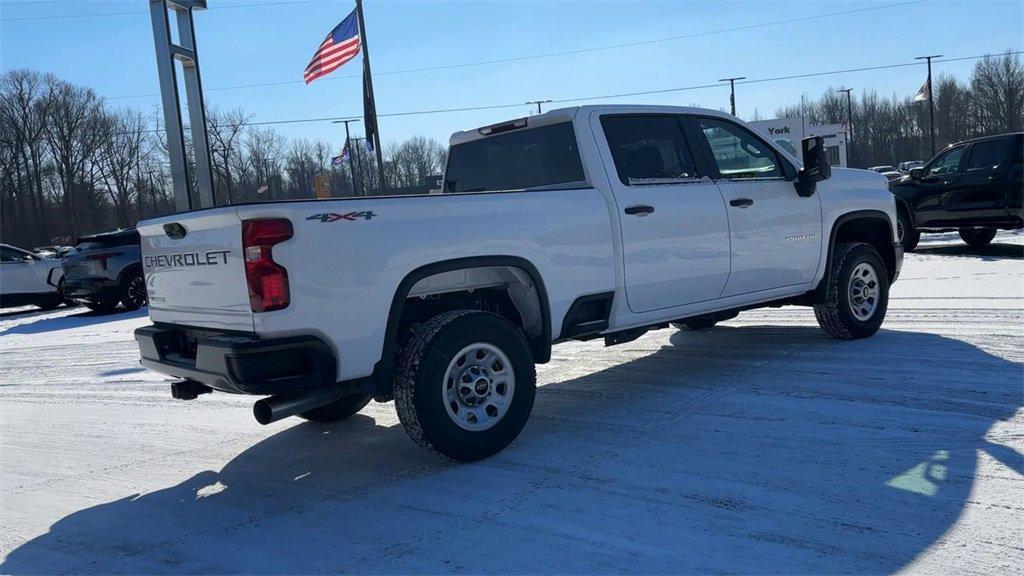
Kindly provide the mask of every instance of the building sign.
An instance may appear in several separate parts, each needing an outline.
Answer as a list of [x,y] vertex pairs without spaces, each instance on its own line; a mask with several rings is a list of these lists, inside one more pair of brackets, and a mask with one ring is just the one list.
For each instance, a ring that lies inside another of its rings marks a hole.
[[750,125],[794,156],[800,160],[800,143],[803,138],[819,136],[825,139],[826,152],[831,165],[843,167],[847,166],[847,133],[844,124],[814,125],[806,123],[804,119],[798,117],[750,122]]

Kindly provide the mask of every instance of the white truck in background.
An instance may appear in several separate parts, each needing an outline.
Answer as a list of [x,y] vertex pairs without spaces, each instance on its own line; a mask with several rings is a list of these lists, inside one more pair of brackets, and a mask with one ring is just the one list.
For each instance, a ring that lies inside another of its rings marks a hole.
[[294,414],[319,422],[351,417],[371,400],[394,401],[402,424],[415,442],[455,460],[476,460],[499,452],[517,437],[529,417],[535,397],[535,364],[549,361],[552,345],[562,340],[602,338],[609,345],[630,341],[652,328],[706,329],[749,308],[785,305],[813,306],[822,329],[836,338],[851,339],[874,335],[885,317],[889,285],[899,274],[903,255],[896,238],[894,199],[881,175],[861,170],[829,169],[820,138],[802,142],[802,162],[731,116],[710,110],[657,106],[579,106],[453,134],[441,194],[431,195],[267,202],[217,207],[139,223],[152,325],[136,330],[144,367],[184,379],[172,385],[173,396],[187,400],[213,390],[266,396],[253,406],[257,421],[266,424]]

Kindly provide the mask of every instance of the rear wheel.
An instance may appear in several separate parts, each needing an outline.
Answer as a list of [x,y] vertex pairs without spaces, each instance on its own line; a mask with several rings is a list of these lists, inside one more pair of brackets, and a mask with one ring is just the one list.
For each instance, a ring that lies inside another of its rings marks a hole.
[[966,244],[972,247],[977,248],[988,246],[994,238],[997,232],[995,228],[959,228],[959,234]]
[[127,310],[135,310],[147,304],[148,298],[144,278],[140,272],[133,272],[124,278],[119,287],[119,299]]
[[351,395],[345,396],[328,404],[309,411],[300,413],[299,416],[307,420],[317,422],[332,422],[346,419],[357,413],[370,402],[371,396],[367,394],[360,393],[356,393]]
[[866,243],[844,243],[836,247],[828,281],[825,301],[814,306],[815,316],[822,329],[837,339],[855,339],[869,337],[879,330],[887,310],[889,282],[887,270],[876,250]]
[[488,457],[502,450],[518,436],[528,419],[534,403],[536,376],[530,348],[522,331],[502,317],[492,313],[458,309],[435,316],[414,330],[405,341],[398,355],[394,395],[399,418],[410,437],[421,446],[458,461],[473,461]]
[[64,301],[63,294],[63,279],[58,284],[57,291],[53,294],[42,299],[36,302],[36,306],[44,310],[51,310],[56,308]]
[[897,224],[897,234],[898,240],[903,248],[904,252],[911,252],[916,248],[920,240],[920,232],[915,229],[909,217],[905,212],[901,210],[898,215]]

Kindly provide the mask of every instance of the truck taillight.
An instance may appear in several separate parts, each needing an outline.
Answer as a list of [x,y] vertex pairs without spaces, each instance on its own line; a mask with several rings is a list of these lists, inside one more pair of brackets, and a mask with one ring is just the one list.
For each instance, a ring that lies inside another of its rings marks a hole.
[[242,221],[243,245],[246,275],[251,306],[253,312],[263,312],[283,309],[289,305],[290,297],[287,270],[273,261],[272,246],[293,237],[292,223],[286,219],[256,219]]

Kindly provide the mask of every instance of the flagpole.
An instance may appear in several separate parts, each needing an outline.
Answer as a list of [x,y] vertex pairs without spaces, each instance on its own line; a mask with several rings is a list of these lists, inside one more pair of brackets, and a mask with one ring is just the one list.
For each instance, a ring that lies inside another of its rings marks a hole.
[[933,55],[918,57],[914,60],[927,60],[927,65],[928,75],[927,79],[930,123],[930,131],[931,153],[933,157],[936,151],[935,136],[934,111],[934,98],[932,78],[932,59],[944,56],[943,55]]
[[362,45],[364,73],[363,77],[365,97],[371,106],[366,111],[366,102],[364,102],[364,111],[368,117],[366,119],[366,128],[373,131],[370,134],[375,150],[379,182],[379,193],[384,194],[387,188],[384,173],[384,168],[377,119],[375,101],[372,84],[372,77],[367,37],[362,6],[362,0],[356,0],[356,8]]

